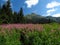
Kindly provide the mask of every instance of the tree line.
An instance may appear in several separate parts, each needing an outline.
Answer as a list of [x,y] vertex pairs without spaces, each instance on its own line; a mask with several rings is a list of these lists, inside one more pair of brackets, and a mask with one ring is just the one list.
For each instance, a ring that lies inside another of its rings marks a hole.
[[4,3],[2,7],[0,7],[0,23],[23,23],[23,21],[24,17],[22,16],[24,16],[23,11],[23,9],[21,7],[20,10],[17,14],[17,12],[13,12],[10,4],[10,0],[8,0],[5,4]]
[[38,16],[39,15],[32,13],[32,15],[31,13],[29,17],[29,15],[24,16],[23,9],[24,8],[20,8],[20,10],[17,14],[17,12],[13,12],[10,4],[11,4],[10,1],[10,0],[7,1],[7,2],[3,4],[3,6],[0,5],[0,24],[6,23],[4,24],[17,23],[49,23],[54,22],[54,21],[48,18],[49,19],[45,18],[42,18]]

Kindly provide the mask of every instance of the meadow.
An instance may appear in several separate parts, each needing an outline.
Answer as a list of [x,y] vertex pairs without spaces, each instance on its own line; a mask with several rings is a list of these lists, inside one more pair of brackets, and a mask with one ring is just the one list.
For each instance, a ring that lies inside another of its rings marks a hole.
[[[49,12],[47,14],[46,13],[44,14],[44,12],[46,12],[46,11],[50,11],[49,9],[48,10],[44,11],[46,9],[43,7],[43,4],[42,5],[39,5],[38,9],[37,9],[37,7],[34,8],[34,9],[33,8],[30,8],[29,9],[26,7],[26,10],[24,4],[22,5],[17,2],[18,4],[17,5],[15,5],[16,2],[14,3],[15,6],[12,5],[11,4],[13,4],[13,1],[11,2],[11,0],[8,0],[5,2],[2,1],[2,2],[0,1],[0,45],[60,45],[60,17],[52,17],[53,15],[50,16],[51,15],[47,16],[47,15]],[[16,7],[18,7],[18,4],[21,5],[21,6],[20,5],[18,9],[19,11],[18,12]],[[16,8],[16,10],[14,11],[12,7]],[[57,2],[58,3],[58,7],[60,4],[59,2]],[[23,0],[20,3],[25,2]],[[42,6],[43,8],[40,9],[39,7],[41,7]],[[36,10],[39,10],[38,12],[35,12]],[[31,9],[32,12],[30,12],[30,9]],[[30,2],[28,3],[30,6],[31,4],[29,4]],[[35,2],[31,0],[32,2]],[[41,9],[44,9],[41,11]],[[43,13],[43,15],[40,14]],[[34,3],[32,3],[33,5]],[[46,4],[44,3],[44,5]],[[52,12],[54,12],[53,10]],[[59,16],[59,14],[57,16]],[[54,4],[53,4],[54,7]],[[24,6],[24,9],[23,6]],[[56,2],[54,1],[56,3]],[[17,6],[15,7],[15,6]],[[36,8],[36,10],[35,9]],[[15,1],[15,0],[14,1]],[[29,0],[30,1],[30,0]],[[40,9],[40,10],[39,9]],[[26,12],[27,11],[27,12]],[[41,12],[40,11],[41,11]],[[29,13],[28,12],[29,12]],[[26,14],[25,14],[26,13]],[[46,15],[45,15],[46,14]],[[55,15],[55,14],[54,14]],[[44,16],[43,16],[44,15]]]
[[0,25],[0,45],[60,45],[60,24],[55,23],[51,23],[49,24],[6,24]]

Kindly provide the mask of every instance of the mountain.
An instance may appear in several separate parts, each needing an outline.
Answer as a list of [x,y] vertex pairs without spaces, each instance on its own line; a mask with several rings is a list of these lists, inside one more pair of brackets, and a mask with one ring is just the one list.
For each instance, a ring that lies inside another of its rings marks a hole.
[[48,23],[55,22],[60,23],[60,17],[55,17],[49,16],[45,17],[34,13],[30,13],[32,14],[25,15],[25,17],[27,21],[28,22],[33,23],[31,22],[36,23]]

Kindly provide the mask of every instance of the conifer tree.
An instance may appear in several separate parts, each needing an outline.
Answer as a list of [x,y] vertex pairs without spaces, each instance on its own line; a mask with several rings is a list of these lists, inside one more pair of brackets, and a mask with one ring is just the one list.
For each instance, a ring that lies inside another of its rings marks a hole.
[[2,4],[2,0],[0,0],[0,14],[1,16],[1,12]]
[[18,22],[17,15],[18,17],[17,12],[14,12],[13,17],[13,21],[14,23],[18,23]]
[[22,23],[24,22],[24,18],[23,9],[21,7],[20,10],[18,14],[18,20],[21,24]]
[[6,9],[7,13],[6,11],[7,15],[12,15],[12,12],[10,0],[8,0],[6,3]]
[[0,4],[0,15],[1,13],[1,2]]
[[11,6],[10,0],[8,0],[6,3],[6,15],[7,13],[9,20],[8,18],[8,22],[12,23],[13,22],[13,18]]
[[4,18],[4,19],[1,20],[4,20],[5,19],[8,23],[11,23],[13,19],[12,18],[12,11],[10,3],[10,0],[9,0],[4,4],[3,5],[1,10],[2,12],[0,13],[2,13],[1,17],[3,14]]

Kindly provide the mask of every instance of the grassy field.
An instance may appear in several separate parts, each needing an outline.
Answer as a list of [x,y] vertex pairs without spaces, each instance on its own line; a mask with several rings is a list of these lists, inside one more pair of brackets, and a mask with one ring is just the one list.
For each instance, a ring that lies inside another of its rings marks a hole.
[[49,24],[7,24],[9,25],[6,24],[0,25],[0,45],[60,45],[60,24],[55,23],[51,23]]

